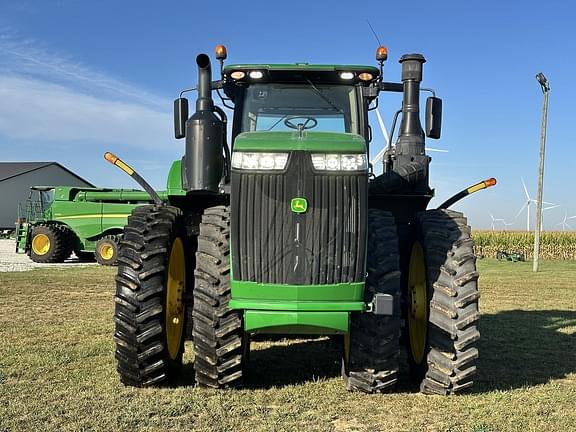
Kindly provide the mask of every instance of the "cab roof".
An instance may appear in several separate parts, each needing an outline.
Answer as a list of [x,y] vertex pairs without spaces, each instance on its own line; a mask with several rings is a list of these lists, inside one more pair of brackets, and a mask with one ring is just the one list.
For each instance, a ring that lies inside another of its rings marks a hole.
[[236,70],[248,71],[255,70],[280,71],[334,71],[339,72],[343,71],[362,72],[369,72],[376,76],[380,75],[377,67],[365,65],[336,65],[314,64],[305,63],[279,64],[236,64],[228,65],[224,68],[224,72],[227,74]]
[[[376,80],[380,74],[378,67],[363,65],[334,65],[299,63],[292,64],[239,64],[227,65],[224,69],[224,73],[229,81],[238,83],[279,82],[305,82],[309,81],[336,84],[354,84],[360,82],[358,76],[362,73],[368,73],[372,75],[372,79],[368,81],[362,81],[363,85]],[[344,79],[339,75],[343,72],[353,72],[353,79]],[[244,72],[245,76],[240,79],[234,79],[231,74],[238,71]],[[260,71],[263,75],[259,78],[254,78],[250,77],[250,72]]]

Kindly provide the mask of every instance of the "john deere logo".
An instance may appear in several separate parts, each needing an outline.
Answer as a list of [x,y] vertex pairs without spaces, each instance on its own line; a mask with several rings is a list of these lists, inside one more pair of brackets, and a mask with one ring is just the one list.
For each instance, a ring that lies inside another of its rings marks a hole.
[[307,200],[304,198],[293,198],[291,201],[291,210],[295,213],[302,213],[306,212],[307,208]]

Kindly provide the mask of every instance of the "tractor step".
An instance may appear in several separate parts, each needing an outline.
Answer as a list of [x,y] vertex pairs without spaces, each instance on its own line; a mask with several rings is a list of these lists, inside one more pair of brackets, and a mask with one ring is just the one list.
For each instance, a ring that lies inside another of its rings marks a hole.
[[29,233],[29,223],[22,223],[17,226],[16,233],[16,253],[26,253],[26,246]]

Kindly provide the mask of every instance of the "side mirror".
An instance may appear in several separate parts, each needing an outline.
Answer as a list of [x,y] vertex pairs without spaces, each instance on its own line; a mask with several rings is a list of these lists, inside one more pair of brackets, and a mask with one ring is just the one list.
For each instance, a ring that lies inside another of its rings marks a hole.
[[441,135],[442,111],[442,99],[435,97],[428,97],[426,101],[426,111],[425,122],[426,136],[433,139],[439,139]]
[[186,121],[188,120],[189,113],[189,109],[188,100],[185,98],[179,98],[174,101],[174,126],[175,138],[178,139],[184,138],[185,136]]

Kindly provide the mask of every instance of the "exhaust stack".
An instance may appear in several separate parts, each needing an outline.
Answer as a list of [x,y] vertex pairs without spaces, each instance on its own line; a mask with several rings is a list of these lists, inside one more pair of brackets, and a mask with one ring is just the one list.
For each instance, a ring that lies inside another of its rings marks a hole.
[[196,103],[196,112],[186,121],[186,151],[184,159],[184,186],[186,190],[195,191],[218,192],[223,173],[223,145],[226,131],[223,122],[215,113],[214,103],[211,94],[211,63],[207,54],[199,54],[196,59],[198,70],[198,83],[197,87],[198,95]]
[[196,102],[196,111],[214,111],[214,104],[211,95],[211,65],[210,58],[205,54],[199,54],[196,59],[196,61],[198,68],[198,83],[197,88],[198,94],[198,98]]

